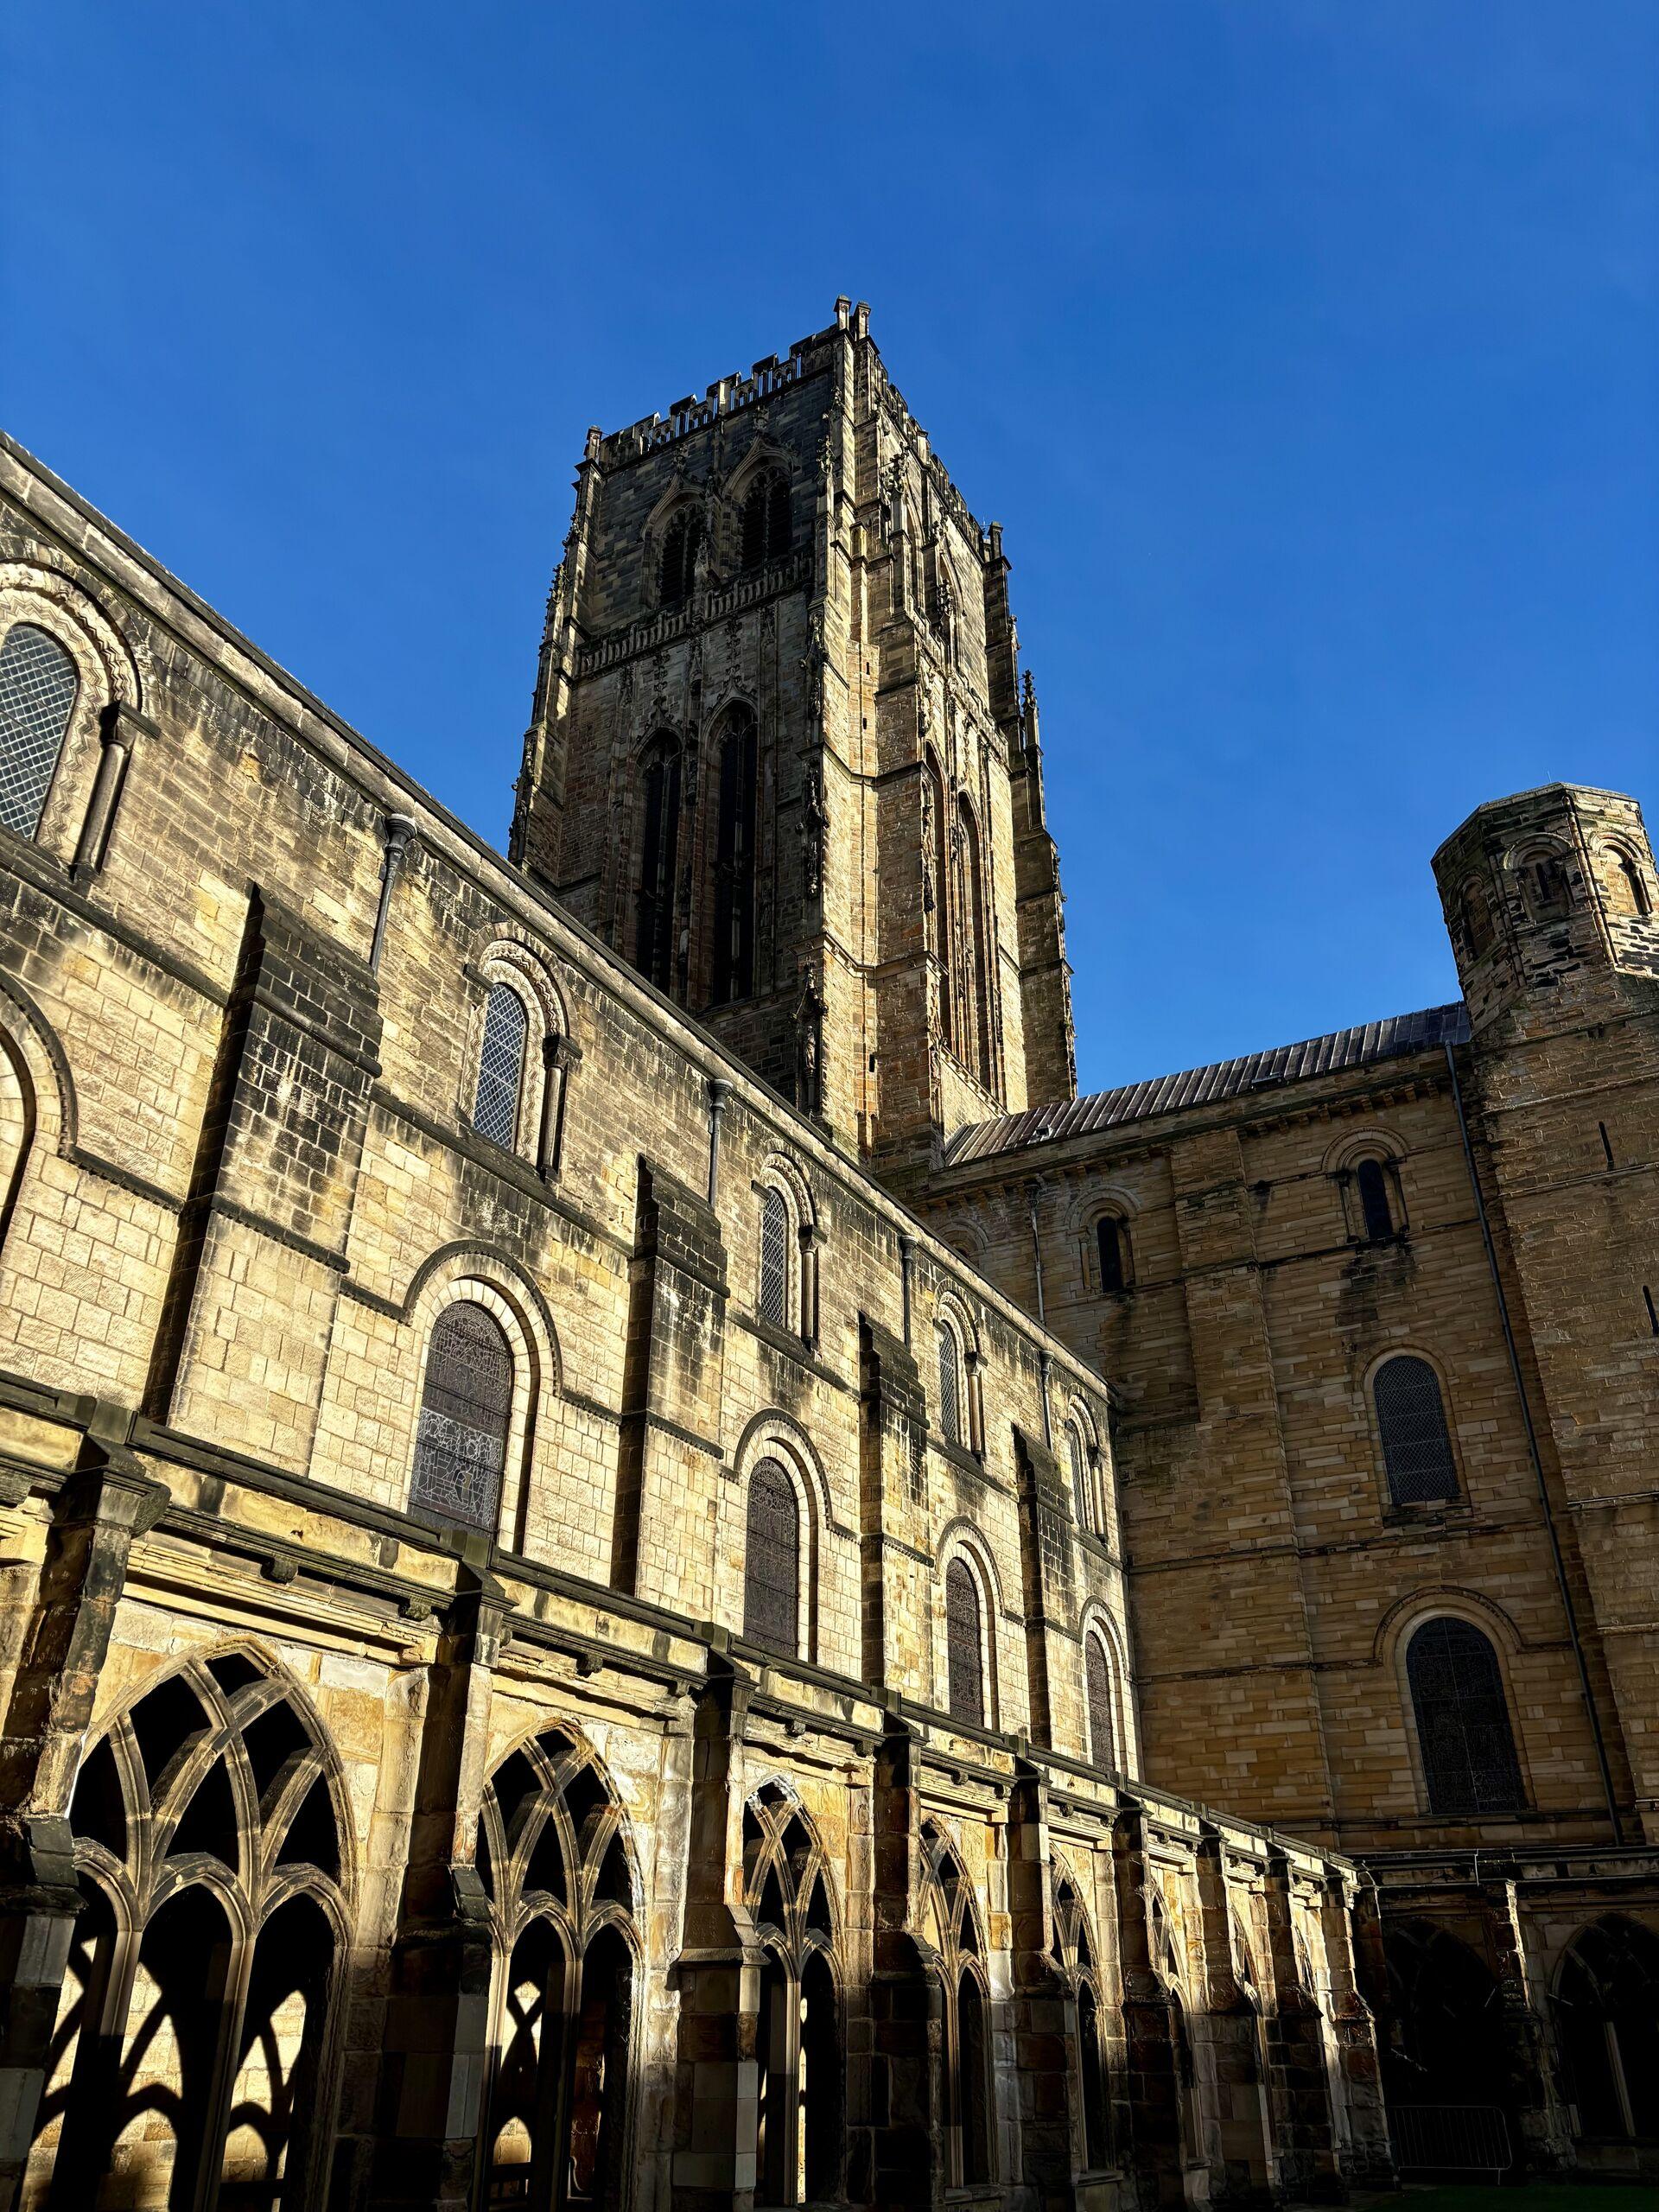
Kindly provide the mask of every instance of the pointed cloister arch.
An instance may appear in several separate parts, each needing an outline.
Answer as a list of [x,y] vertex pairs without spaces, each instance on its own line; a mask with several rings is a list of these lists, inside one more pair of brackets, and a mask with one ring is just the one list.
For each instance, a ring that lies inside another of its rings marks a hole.
[[842,2019],[840,1916],[831,1871],[816,1827],[792,1794],[779,1782],[765,1783],[745,1807],[743,1831],[744,1897],[766,1961],[762,1974],[757,2049],[760,2073],[757,2102],[757,2201],[772,2208],[840,2199],[844,2158],[845,2063]]

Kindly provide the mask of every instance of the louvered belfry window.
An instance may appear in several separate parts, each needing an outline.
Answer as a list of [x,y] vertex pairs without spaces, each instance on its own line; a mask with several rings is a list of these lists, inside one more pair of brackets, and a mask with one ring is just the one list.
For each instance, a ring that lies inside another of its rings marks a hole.
[[1519,1809],[1525,1801],[1497,1656],[1489,1639],[1471,1624],[1449,1616],[1429,1620],[1413,1635],[1407,1654],[1407,1669],[1430,1808],[1434,1814],[1485,1813]]
[[0,823],[22,836],[32,837],[36,831],[67,734],[79,682],[73,660],[56,639],[35,625],[18,623],[10,629],[0,647]]
[[974,1575],[959,1556],[947,1569],[945,1595],[948,1681],[948,1709],[952,1718],[974,1726],[984,1726],[984,1703],[981,1605]]
[[938,1327],[938,1349],[939,1386],[939,1421],[942,1434],[951,1443],[962,1442],[961,1375],[959,1350],[953,1331],[943,1322]]
[[1456,1471],[1438,1377],[1427,1360],[1404,1354],[1389,1359],[1376,1372],[1372,1390],[1391,1497],[1395,1504],[1452,1499],[1457,1494]]
[[1096,1766],[1109,1767],[1115,1764],[1112,1686],[1109,1662],[1101,1637],[1092,1633],[1085,1640],[1085,1666],[1090,1755]]
[[410,1510],[419,1517],[495,1532],[511,1420],[513,1379],[512,1355],[505,1333],[493,1314],[477,1303],[461,1300],[445,1308],[433,1330],[416,1437]]
[[789,1214],[784,1198],[777,1190],[768,1190],[762,1204],[759,1307],[762,1318],[780,1326],[787,1326],[789,1319],[788,1276],[789,1261]]
[[518,992],[506,983],[493,983],[487,998],[474,1113],[474,1127],[480,1135],[510,1149],[516,1141],[528,1021],[526,1008]]
[[746,1534],[744,1632],[747,1639],[774,1649],[793,1653],[798,1649],[799,1566],[799,1511],[795,1489],[782,1465],[776,1459],[764,1459],[757,1464],[749,1484]]

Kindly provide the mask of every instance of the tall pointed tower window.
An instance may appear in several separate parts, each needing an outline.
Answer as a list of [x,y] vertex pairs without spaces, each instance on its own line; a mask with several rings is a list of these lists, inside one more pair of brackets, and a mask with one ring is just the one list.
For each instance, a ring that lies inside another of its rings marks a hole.
[[716,842],[713,1000],[717,1005],[749,996],[753,988],[757,741],[755,717],[746,706],[733,711],[721,747]]
[[645,766],[640,857],[634,960],[640,972],[661,989],[671,989],[674,946],[675,885],[679,831],[681,763],[678,746],[664,740],[649,754]]

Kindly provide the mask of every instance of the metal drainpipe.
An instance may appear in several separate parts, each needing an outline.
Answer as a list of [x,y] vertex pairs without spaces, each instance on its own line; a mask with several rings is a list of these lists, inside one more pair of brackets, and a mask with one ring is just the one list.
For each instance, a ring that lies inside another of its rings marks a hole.
[[1037,1316],[1040,1326],[1046,1326],[1046,1308],[1043,1259],[1039,1225],[1038,1201],[1042,1189],[1042,1184],[1034,1180],[1027,1184],[1026,1193],[1034,1260]]
[[1485,1255],[1497,1304],[1508,1358],[1519,1405],[1554,1566],[1593,1742],[1614,1842],[1622,1845],[1624,1840],[1602,1726],[1592,1689],[1560,1544],[1546,1482],[1541,1457],[1484,1197],[1477,1169],[1453,1047],[1448,1040],[1444,1050],[1467,1172],[1475,1200]]
[[727,1078],[709,1078],[707,1088],[709,1115],[709,1159],[707,1201],[711,1209],[716,1208],[717,1202],[721,1127],[722,1115],[732,1094],[732,1084]]

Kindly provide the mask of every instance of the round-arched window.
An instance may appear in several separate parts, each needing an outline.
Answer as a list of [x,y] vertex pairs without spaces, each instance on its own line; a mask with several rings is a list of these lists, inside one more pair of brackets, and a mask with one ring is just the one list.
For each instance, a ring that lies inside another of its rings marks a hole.
[[445,1308],[433,1328],[416,1435],[410,1503],[410,1512],[423,1519],[495,1533],[512,1416],[514,1362],[507,1336],[494,1315],[480,1304],[463,1300]]

